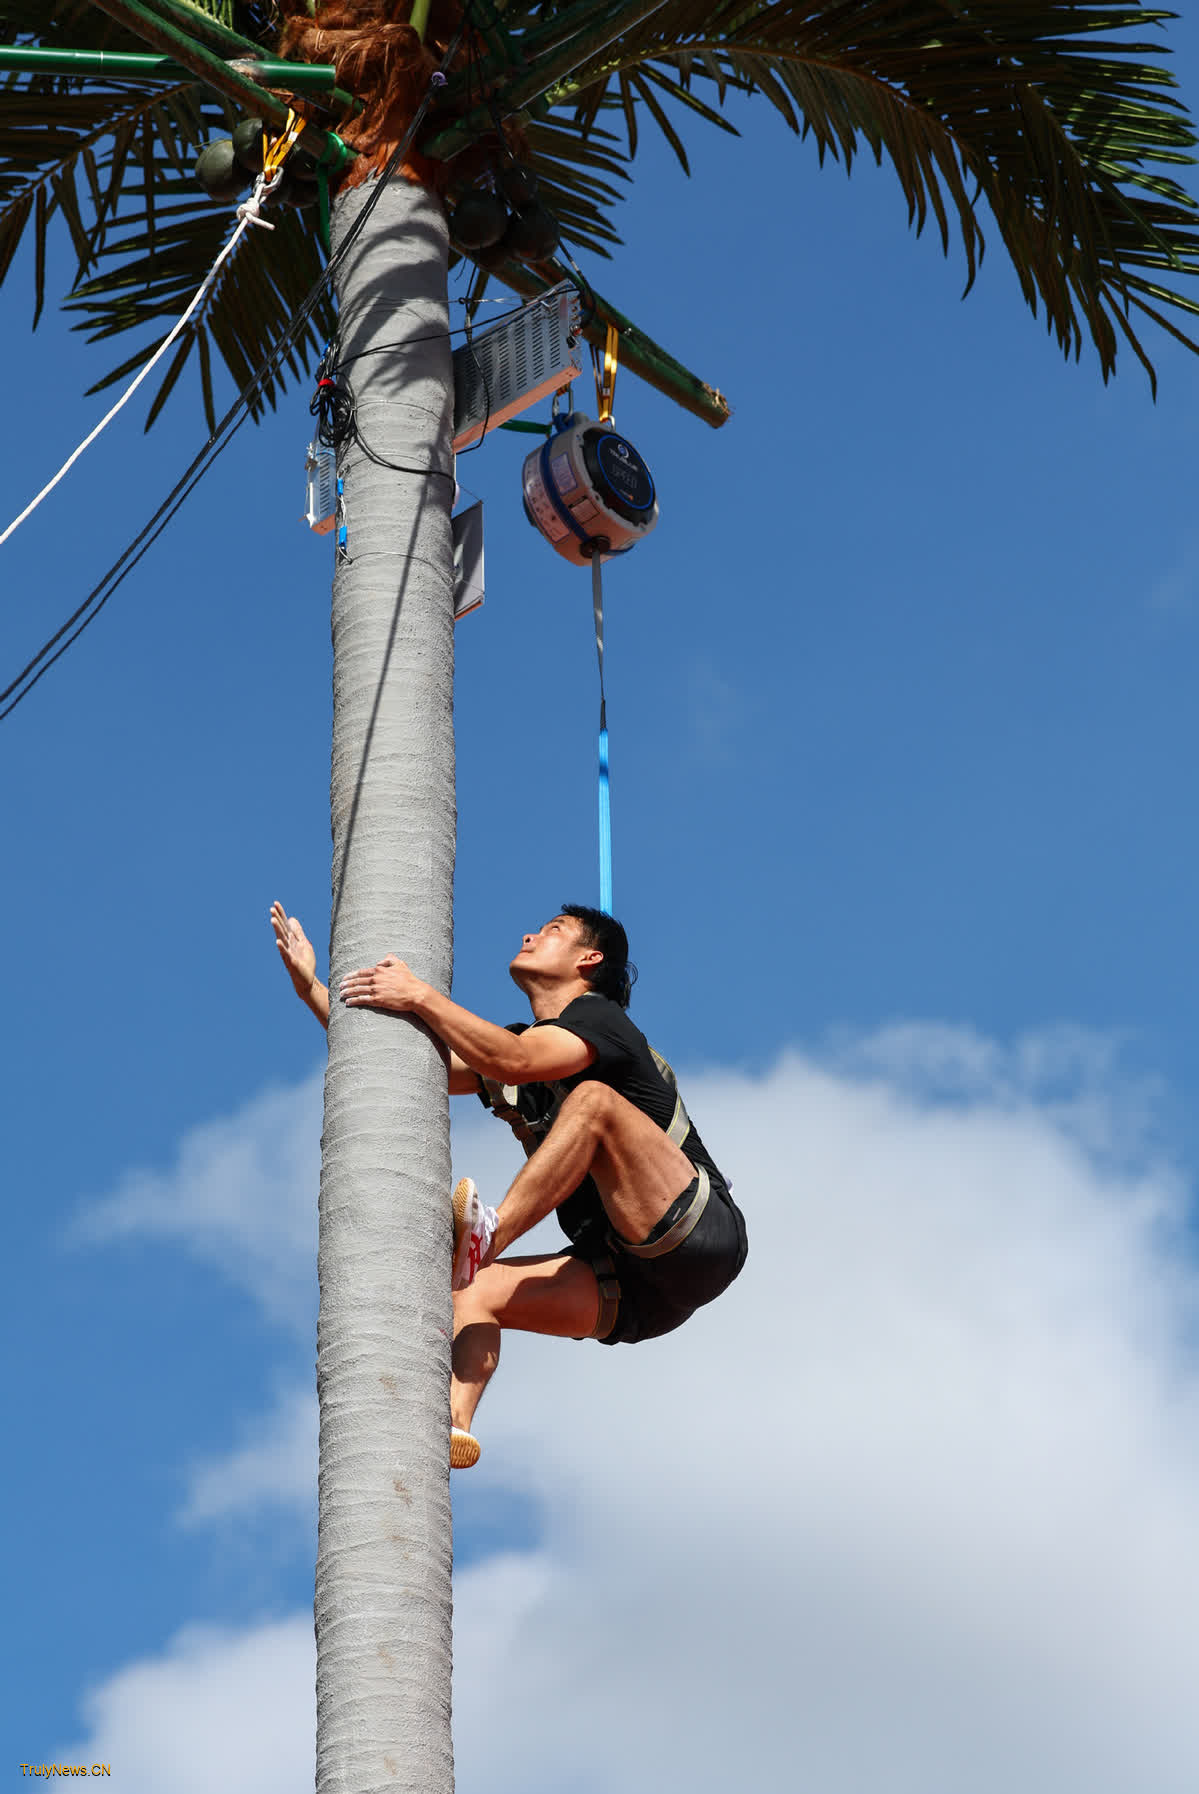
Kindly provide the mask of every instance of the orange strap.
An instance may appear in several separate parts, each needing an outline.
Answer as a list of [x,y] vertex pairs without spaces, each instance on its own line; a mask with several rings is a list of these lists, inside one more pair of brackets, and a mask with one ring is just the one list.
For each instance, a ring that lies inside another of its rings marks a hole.
[[612,420],[614,393],[618,363],[619,332],[614,324],[608,324],[602,370],[596,356],[596,385],[598,412],[598,421],[606,423]]

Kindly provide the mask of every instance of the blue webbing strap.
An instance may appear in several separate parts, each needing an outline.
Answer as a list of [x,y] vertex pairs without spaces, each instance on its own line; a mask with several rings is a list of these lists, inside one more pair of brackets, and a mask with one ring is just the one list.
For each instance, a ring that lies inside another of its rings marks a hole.
[[600,908],[610,914],[612,910],[612,863],[608,737],[603,670],[603,625],[601,555],[597,546],[591,557],[592,567],[592,589],[600,688],[600,713],[598,759]]

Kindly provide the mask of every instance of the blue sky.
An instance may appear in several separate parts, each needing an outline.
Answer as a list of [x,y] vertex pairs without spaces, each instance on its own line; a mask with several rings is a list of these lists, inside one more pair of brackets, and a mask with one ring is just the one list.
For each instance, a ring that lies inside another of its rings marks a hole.
[[[694,1725],[693,1786],[749,1764],[761,1789],[793,1787],[797,1762],[827,1794],[1110,1788],[1194,1789],[1199,1735],[1179,1662],[1194,1661],[1198,1576],[1193,1191],[1199,1148],[1193,900],[1199,540],[1193,496],[1199,361],[1161,338],[1157,404],[1131,356],[1105,389],[1091,354],[1068,365],[1024,307],[996,240],[965,303],[961,256],[910,234],[894,177],[861,163],[850,181],[751,107],[740,144],[695,133],[692,181],[648,144],[615,265],[588,267],[599,289],[733,401],[734,420],[715,433],[621,373],[615,414],[658,478],[661,524],[606,580],[616,902],[642,970],[634,1014],[687,1077],[690,1107],[746,1207],[754,1252],[738,1289],[674,1341],[629,1354],[533,1343],[515,1351],[488,1406],[484,1462],[457,1490],[459,1786],[536,1789],[504,1676],[536,1683],[546,1788],[560,1789],[576,1694],[558,1667],[584,1652],[569,1592],[624,1564],[599,1613],[618,1645],[588,1666],[649,1789],[676,1763],[635,1690],[681,1671],[704,1633],[735,1643],[727,1703]],[[109,1747],[129,1789],[186,1794],[224,1773],[214,1736],[233,1737],[265,1789],[295,1768],[262,1746],[249,1705],[303,1740],[311,1579],[312,1217],[322,1040],[281,977],[265,917],[279,895],[322,944],[328,929],[329,546],[301,524],[308,388],[297,387],[259,431],[244,430],[99,619],[0,732],[9,861],[2,897],[12,1016],[5,1046],[9,1277],[10,1764]],[[496,1020],[522,1013],[504,968],[520,932],[569,900],[595,896],[595,672],[587,575],[558,562],[520,512],[521,437],[497,434],[460,471],[486,505],[488,602],[458,628],[457,996]],[[134,404],[3,551],[2,664],[14,671],[95,583],[201,445],[198,394],[182,386],[148,439]],[[32,261],[24,257],[0,296],[9,351],[3,526],[106,408],[79,395],[108,365],[52,312],[31,337]],[[513,1168],[507,1142],[469,1113],[454,1156],[493,1190]],[[1199,24],[1170,27],[1181,91],[1199,107]],[[728,1540],[726,1570],[692,1573],[709,1538]]]

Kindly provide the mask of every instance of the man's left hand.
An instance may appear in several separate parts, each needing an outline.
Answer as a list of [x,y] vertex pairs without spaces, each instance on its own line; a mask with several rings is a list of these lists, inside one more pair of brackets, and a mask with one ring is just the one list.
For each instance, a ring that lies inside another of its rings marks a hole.
[[428,987],[412,973],[407,965],[397,957],[389,954],[373,968],[364,968],[348,975],[341,982],[340,995],[343,1002],[349,1007],[368,1007],[400,1014],[417,1008],[421,997]]

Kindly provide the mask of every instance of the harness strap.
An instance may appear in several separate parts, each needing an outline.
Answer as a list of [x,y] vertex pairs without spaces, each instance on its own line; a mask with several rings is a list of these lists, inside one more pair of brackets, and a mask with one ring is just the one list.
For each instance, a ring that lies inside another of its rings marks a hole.
[[611,423],[612,419],[619,350],[619,329],[610,322],[606,329],[605,346],[602,360],[596,347],[592,347],[592,360],[595,379],[598,419],[602,423]]
[[[519,1107],[519,1086],[502,1084],[496,1080],[479,1076],[477,1093],[485,1107],[509,1125],[527,1155],[531,1156],[552,1124],[556,1111],[534,1122],[524,1116]],[[671,1141],[681,1147],[691,1129],[691,1122],[681,1096],[673,1069],[661,1054],[649,1044],[651,1057],[667,1085],[675,1092],[675,1104],[670,1123],[664,1130]]]
[[272,141],[264,129],[262,137],[263,157],[263,173],[269,177],[282,169],[284,162],[302,133],[306,120],[289,106],[283,131]]
[[699,1165],[696,1169],[695,1194],[687,1207],[666,1232],[659,1237],[640,1244],[634,1244],[622,1239],[616,1241],[620,1251],[639,1258],[647,1259],[663,1256],[679,1247],[695,1228],[702,1216],[710,1198],[710,1177],[705,1167]]
[[678,1089],[677,1079],[671,1066],[651,1045],[649,1051],[660,1073],[669,1087],[675,1091],[676,1101],[672,1119],[666,1131],[668,1138],[675,1144],[681,1146],[691,1129],[691,1123]]
[[495,1080],[479,1077],[479,1095],[485,1106],[500,1119],[507,1123],[522,1146],[527,1157],[531,1157],[540,1143],[539,1135],[521,1113],[517,1106],[519,1086],[503,1085]]
[[596,1324],[589,1337],[602,1341],[611,1333],[616,1323],[619,1308],[620,1288],[614,1261],[609,1254],[601,1254],[590,1261],[599,1287],[600,1305]]

